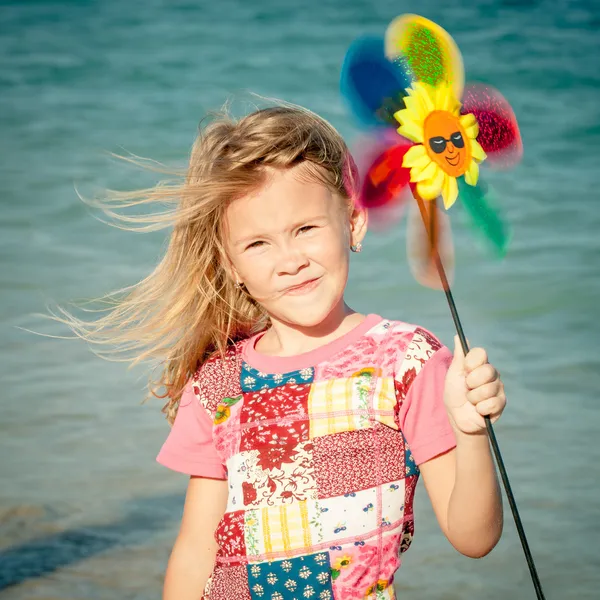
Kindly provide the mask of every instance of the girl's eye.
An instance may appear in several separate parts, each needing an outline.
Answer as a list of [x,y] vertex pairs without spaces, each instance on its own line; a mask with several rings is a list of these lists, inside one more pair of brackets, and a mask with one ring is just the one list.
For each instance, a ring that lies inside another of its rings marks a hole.
[[248,245],[246,249],[249,249],[259,247],[265,243],[262,241],[257,241]]
[[314,226],[310,225],[306,226],[304,226],[299,229],[299,232],[306,232],[314,228]]

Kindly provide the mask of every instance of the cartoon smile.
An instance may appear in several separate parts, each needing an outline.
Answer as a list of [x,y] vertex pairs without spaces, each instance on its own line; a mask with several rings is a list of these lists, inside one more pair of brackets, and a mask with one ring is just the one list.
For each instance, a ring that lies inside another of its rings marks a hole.
[[446,161],[452,166],[455,167],[459,164],[460,158],[460,152],[457,152],[457,154],[453,156],[445,156]]

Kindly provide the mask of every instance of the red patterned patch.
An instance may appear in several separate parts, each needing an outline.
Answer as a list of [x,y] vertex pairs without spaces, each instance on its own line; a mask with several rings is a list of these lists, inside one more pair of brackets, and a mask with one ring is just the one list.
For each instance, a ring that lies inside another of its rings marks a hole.
[[192,378],[193,391],[201,403],[209,412],[213,419],[219,402],[224,398],[237,396],[241,394],[240,376],[242,363],[241,346],[237,344],[228,349],[224,360],[217,353],[203,364]]
[[397,481],[405,477],[405,455],[404,438],[401,432],[377,423],[372,429],[349,431],[322,437],[317,437],[314,441],[314,452],[315,474],[319,498],[327,498],[365,489],[393,481]]
[[294,448],[297,444],[309,440],[309,420],[301,420],[293,423],[280,425],[272,424],[261,426],[253,426],[245,429],[242,433],[240,451],[259,450],[259,465],[263,468],[273,468],[279,460],[287,462],[284,458],[290,448]]
[[247,570],[244,565],[238,566],[229,566],[217,565],[214,570],[208,585],[207,590],[204,596],[204,600],[231,600],[233,597],[237,600],[252,600],[249,589]]
[[399,401],[397,405],[400,406],[401,402],[405,399],[411,384],[413,382],[417,375],[416,369],[414,367],[406,370],[402,375],[401,381],[395,380],[394,384],[395,386],[396,396]]
[[268,419],[300,419],[307,418],[308,408],[308,398],[311,384],[287,384],[280,387],[262,389],[262,390],[244,393],[244,403],[241,416],[241,423],[246,423]]
[[415,335],[419,335],[423,337],[427,343],[431,346],[431,348],[434,352],[441,348],[442,346],[441,342],[430,332],[418,326],[415,330]]
[[218,544],[220,550],[219,555],[226,557],[241,557],[246,555],[246,550],[244,532],[244,511],[226,512],[218,525],[215,532],[215,538]]
[[412,519],[405,523],[403,529],[400,542],[400,548],[399,552],[402,553],[406,552],[409,548],[412,542],[414,535],[414,519]]
[[297,445],[278,445],[238,454],[230,464],[230,475],[233,486],[230,492],[232,500],[243,501],[244,507],[265,507],[291,503],[302,500],[316,499],[316,484],[313,465],[313,444],[311,440]]
[[412,475],[405,478],[405,489],[404,512],[405,515],[411,515],[413,512],[413,504],[414,496],[418,480],[419,475]]

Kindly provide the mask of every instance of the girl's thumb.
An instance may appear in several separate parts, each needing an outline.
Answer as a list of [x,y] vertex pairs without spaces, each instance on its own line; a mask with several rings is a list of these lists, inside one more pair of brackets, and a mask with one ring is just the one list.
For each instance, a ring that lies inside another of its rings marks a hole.
[[462,370],[464,366],[465,355],[463,351],[459,336],[455,334],[454,339],[454,349],[452,365],[451,366],[456,369]]

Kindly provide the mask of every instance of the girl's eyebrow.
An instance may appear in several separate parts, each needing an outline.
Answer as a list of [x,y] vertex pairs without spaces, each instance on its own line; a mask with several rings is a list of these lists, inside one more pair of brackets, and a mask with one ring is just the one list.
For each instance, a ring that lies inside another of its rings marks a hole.
[[[326,221],[328,217],[325,215],[315,215],[317,216],[305,218],[295,223],[289,227],[289,231],[292,231],[305,225],[311,223],[318,223]],[[239,246],[244,245],[248,243],[257,239],[268,238],[272,235],[271,234],[265,233],[256,233],[244,237],[235,242],[234,246]]]

